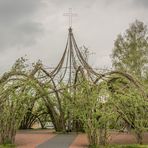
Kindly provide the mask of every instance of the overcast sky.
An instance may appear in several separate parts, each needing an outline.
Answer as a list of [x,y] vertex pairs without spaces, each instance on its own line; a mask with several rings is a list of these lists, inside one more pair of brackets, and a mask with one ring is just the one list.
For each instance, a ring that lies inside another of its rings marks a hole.
[[123,33],[135,19],[142,21],[148,26],[148,0],[0,0],[0,73],[7,71],[15,61],[18,57],[25,56],[29,59],[30,63],[41,59],[46,66],[55,66],[60,59],[64,50],[66,42],[68,30],[68,18],[64,17],[63,14],[68,11],[68,8],[73,8],[73,12],[79,15],[73,19],[73,30],[78,46],[86,45],[91,51],[95,53],[90,58],[90,62],[94,67],[105,68],[110,68],[111,64],[110,55],[113,47],[114,41],[119,33]]

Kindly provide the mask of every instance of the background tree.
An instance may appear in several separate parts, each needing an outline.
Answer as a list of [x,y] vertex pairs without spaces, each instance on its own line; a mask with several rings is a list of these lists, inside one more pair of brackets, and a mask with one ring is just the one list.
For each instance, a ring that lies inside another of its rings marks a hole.
[[135,75],[139,77],[139,78],[144,77],[146,77],[146,70],[148,62],[148,57],[147,59],[148,53],[148,34],[147,27],[144,23],[137,20],[131,24],[130,25],[130,26],[125,32],[123,35],[121,34],[118,35],[116,40],[115,41],[112,56],[113,67],[118,70],[124,71]]

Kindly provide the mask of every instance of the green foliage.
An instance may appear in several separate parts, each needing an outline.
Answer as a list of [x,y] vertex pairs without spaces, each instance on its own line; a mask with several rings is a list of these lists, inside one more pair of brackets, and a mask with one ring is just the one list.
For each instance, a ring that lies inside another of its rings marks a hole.
[[76,118],[80,120],[84,125],[84,128],[87,134],[88,134],[88,138],[90,143],[90,145],[98,145],[98,142],[100,136],[100,143],[102,144],[106,144],[108,135],[107,132],[108,125],[108,121],[115,116],[111,113],[111,109],[110,106],[107,102],[108,97],[110,97],[106,94],[108,94],[105,83],[101,83],[99,86],[97,85],[92,84],[87,81],[84,81],[82,85],[81,83],[81,86],[77,88],[74,101],[71,105],[74,105],[71,107]]
[[41,98],[39,99],[37,98],[33,101],[34,100],[30,101],[30,106],[27,111],[21,123],[20,129],[31,129],[34,124],[36,123],[40,123],[41,127],[44,128],[45,128],[46,123],[50,121],[50,117],[48,113],[47,114],[47,109],[44,102]]
[[25,67],[23,64],[24,60],[22,59],[16,62],[9,73],[5,73],[1,79],[0,88],[0,100],[1,98],[0,104],[1,108],[0,109],[0,141],[1,139],[0,143],[6,144],[7,143],[14,143],[16,131],[20,125],[21,122],[27,110],[30,105],[30,103],[33,93],[34,95],[33,89],[29,86],[27,81],[22,77],[25,73],[22,74],[22,76],[13,75],[14,72],[19,74],[24,71]]
[[112,57],[113,65],[115,68],[116,69],[123,71],[125,71],[133,74],[141,78],[142,77],[144,76],[145,77],[147,72],[146,71],[146,66],[148,62],[147,55],[148,57],[148,34],[147,27],[144,23],[137,20],[135,22],[130,25],[129,29],[127,29],[124,35],[119,34],[116,40],[115,40],[113,52]]
[[[134,75],[140,80],[145,82],[144,90],[146,93],[147,89],[147,68],[148,58],[147,60],[148,52],[148,34],[147,27],[144,23],[137,20],[135,22],[130,25],[129,29],[127,29],[124,35],[119,35],[116,40],[114,44],[114,47],[112,56],[113,66],[114,66],[116,70],[124,71]],[[112,103],[113,103],[115,107],[117,112],[118,112],[120,121],[123,120],[133,128],[134,128],[137,137],[137,141],[138,143],[142,143],[142,135],[143,131],[146,131],[148,127],[148,116],[147,114],[148,110],[147,95],[142,94],[138,88],[137,88],[129,82],[127,81],[123,78],[117,78],[115,79],[110,81],[111,87],[110,85],[110,90],[113,94],[112,99]]]
[[139,89],[130,84],[131,83],[126,80],[122,78],[118,78],[113,81],[110,81],[110,89],[112,93],[111,94],[112,96],[109,101],[115,109],[114,112],[118,114],[118,120],[119,120],[121,124],[122,119],[123,120],[122,124],[124,124],[129,127],[133,129],[134,129],[137,138],[137,142],[139,143],[142,143],[142,135],[144,131],[147,131],[148,125],[148,113],[147,115],[148,110],[148,106],[147,97],[142,94],[141,91],[137,90]]

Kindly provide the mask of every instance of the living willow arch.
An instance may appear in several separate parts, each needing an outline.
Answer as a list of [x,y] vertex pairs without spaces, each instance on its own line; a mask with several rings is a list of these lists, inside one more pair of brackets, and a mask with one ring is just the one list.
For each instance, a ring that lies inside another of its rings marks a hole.
[[[18,70],[13,70],[9,72],[4,74],[0,79],[0,85],[3,87],[7,85],[8,84],[17,89],[22,86],[16,86],[12,83],[13,84],[9,83],[15,81],[20,81],[24,87],[31,86],[37,95],[32,97],[36,99],[41,98],[43,99],[48,109],[48,113],[49,113],[52,121],[57,132],[58,131],[65,131],[66,129],[65,125],[66,121],[63,109],[62,102],[62,97],[63,97],[61,92],[66,89],[70,94],[74,95],[74,94],[77,90],[77,86],[80,86],[84,79],[88,81],[94,85],[98,85],[103,81],[107,81],[109,82],[111,78],[122,77],[123,77],[128,80],[136,87],[140,90],[142,94],[146,96],[146,93],[145,93],[142,85],[134,78],[130,75],[119,71],[113,71],[106,73],[99,73],[92,68],[87,62],[85,58],[86,55],[79,48],[74,37],[72,30],[71,26],[68,31],[68,37],[65,49],[61,59],[58,64],[55,68],[54,70],[50,71],[43,66],[40,62],[36,64],[32,70],[28,72],[27,70],[26,74],[24,71]],[[0,98],[1,98],[9,92],[8,90],[4,91],[4,93],[0,94]],[[53,94],[56,101],[53,102],[52,98]],[[0,102],[0,106],[1,104],[3,102]]]

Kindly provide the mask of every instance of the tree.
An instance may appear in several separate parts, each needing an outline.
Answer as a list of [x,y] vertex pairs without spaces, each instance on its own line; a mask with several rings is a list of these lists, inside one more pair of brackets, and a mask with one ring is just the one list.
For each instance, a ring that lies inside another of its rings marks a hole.
[[[31,91],[27,91],[32,89],[28,86],[23,85],[27,82],[24,83],[17,78],[19,77],[12,77],[8,79],[4,79],[8,76],[8,73],[5,73],[0,80],[0,98],[3,99],[3,100],[0,105],[1,106],[0,113],[0,143],[4,144],[7,143],[14,143],[15,139],[16,131],[20,125],[21,122],[29,106],[31,97],[30,96],[32,95]],[[12,68],[10,73],[9,74],[15,72],[13,71],[23,70],[22,60],[19,61],[18,60]]]
[[119,34],[116,39],[114,45],[112,56],[112,60],[114,68],[118,70],[124,71],[135,75],[140,78],[145,77],[146,75],[146,68],[148,61],[148,57],[147,59],[148,53],[148,34],[147,27],[144,23],[137,20],[135,22],[131,24],[129,28],[127,29],[123,35]]
[[127,126],[133,129],[136,136],[137,142],[137,143],[142,144],[143,136],[143,131],[144,133],[147,129],[148,125],[148,113],[147,115],[148,110],[148,106],[147,97],[145,96],[135,87],[128,81],[124,78],[119,77],[115,79],[111,79],[109,84],[109,88],[112,94],[112,98],[111,96],[109,101],[114,109],[114,112],[118,114],[118,119],[119,119],[123,120],[126,125]]
[[2,144],[9,143],[14,143],[15,139],[16,130],[17,130],[20,124],[21,120],[22,120],[27,109],[29,105],[29,99],[27,94],[25,93],[27,92],[18,92],[18,88],[16,91],[15,89],[11,87],[8,88],[12,90],[11,91],[6,97],[6,101],[2,104],[1,108],[0,117],[0,123],[1,127],[0,128],[0,143],[4,143]]
[[21,123],[20,128],[21,129],[31,129],[34,124],[38,122],[39,124],[40,122],[41,128],[45,128],[46,123],[50,121],[50,116],[47,112],[47,109],[43,100],[41,99],[43,98],[39,99],[38,99],[36,95],[36,100],[35,98],[33,102],[33,99],[30,103],[30,106],[27,111]]
[[[148,58],[147,59],[148,53],[148,32],[147,27],[144,23],[137,20],[135,22],[130,25],[130,26],[123,35],[120,34],[115,41],[114,46],[112,57],[113,65],[115,69],[120,71],[129,73],[137,77],[138,79],[143,80],[146,82],[148,74],[147,70]],[[141,144],[142,142],[142,133],[144,132],[148,125],[146,124],[148,123],[147,118],[147,108],[148,106],[147,101],[147,97],[146,93],[143,93],[146,95],[144,95],[136,88],[124,79],[120,77],[117,78],[110,81],[110,85],[114,83],[110,89],[113,95],[113,100],[116,110],[119,114],[120,117],[129,125],[134,129],[137,138],[137,142]],[[143,87],[144,92],[147,92],[146,91],[146,86],[145,88]]]
[[93,84],[86,80],[77,88],[77,90],[75,96],[69,106],[71,110],[72,110],[75,117],[83,123],[84,129],[87,134],[90,146],[98,146],[98,144],[103,145],[107,144],[107,142],[108,134],[107,129],[109,125],[109,119],[110,121],[113,117],[113,114],[112,114],[110,105],[106,102],[108,92],[107,94],[107,91],[106,84],[102,82],[101,84],[97,85]]

